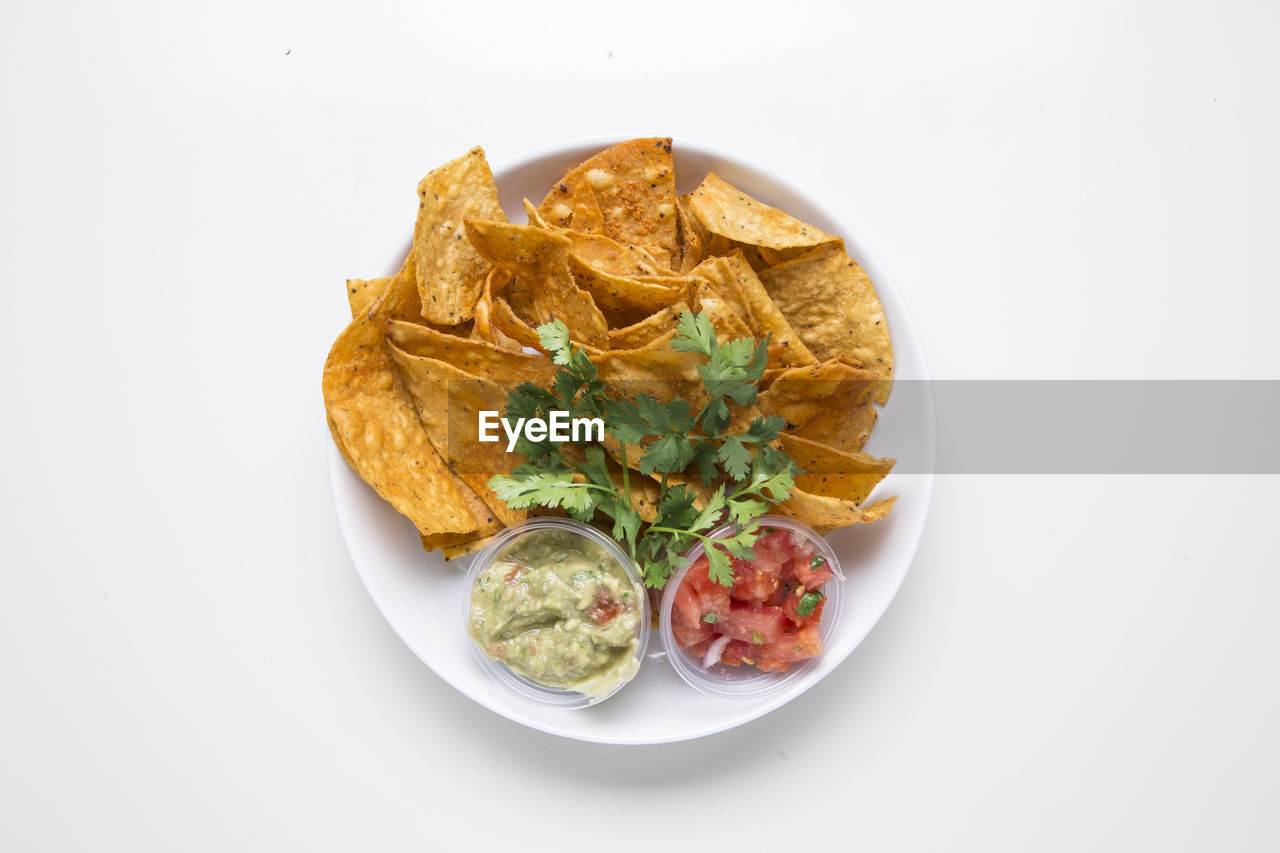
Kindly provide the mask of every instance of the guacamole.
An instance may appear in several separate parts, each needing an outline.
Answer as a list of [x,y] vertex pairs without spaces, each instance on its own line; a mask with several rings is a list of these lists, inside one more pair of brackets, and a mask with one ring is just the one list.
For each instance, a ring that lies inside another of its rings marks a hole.
[[630,580],[621,564],[604,546],[570,530],[540,529],[517,537],[497,554],[489,566],[477,575],[470,596],[468,631],[485,654],[506,664],[511,670],[541,685],[579,691],[589,696],[604,696],[635,676],[644,592],[640,585]]

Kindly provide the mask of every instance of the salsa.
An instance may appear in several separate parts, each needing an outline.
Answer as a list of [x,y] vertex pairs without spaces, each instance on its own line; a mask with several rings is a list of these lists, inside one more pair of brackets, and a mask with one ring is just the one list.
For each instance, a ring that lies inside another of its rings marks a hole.
[[544,686],[580,691],[589,696],[605,696],[634,676],[640,664],[637,657],[644,593],[639,584],[629,579],[623,566],[604,546],[570,530],[542,529],[520,535],[498,553],[488,567],[478,574],[471,589],[468,624],[469,633],[486,655],[507,665],[513,671]]
[[672,634],[679,648],[702,660],[705,668],[717,664],[732,666],[750,665],[764,671],[786,671],[791,664],[821,654],[823,647],[819,624],[826,599],[821,587],[833,577],[833,569],[807,539],[782,529],[765,527],[753,547],[755,560],[734,560],[731,565],[734,577],[732,588],[711,579],[705,554],[691,565],[674,597],[671,619]]

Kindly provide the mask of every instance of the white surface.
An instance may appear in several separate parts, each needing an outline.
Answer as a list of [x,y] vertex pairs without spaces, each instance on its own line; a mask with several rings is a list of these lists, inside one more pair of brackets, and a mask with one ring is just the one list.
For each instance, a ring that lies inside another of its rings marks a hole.
[[[876,284],[894,342],[895,371],[899,381],[879,414],[867,451],[897,460],[905,474],[894,472],[879,485],[869,500],[898,496],[891,516],[875,525],[839,531],[829,539],[849,575],[845,591],[849,603],[838,623],[829,625],[823,655],[807,671],[767,697],[728,702],[693,692],[661,657],[661,640],[653,637],[650,656],[634,682],[605,705],[582,712],[567,712],[512,695],[475,664],[470,644],[455,617],[466,590],[459,567],[446,565],[439,553],[423,554],[417,530],[357,477],[333,445],[328,454],[335,506],[345,541],[371,597],[401,638],[433,671],[482,706],[539,731],[595,742],[619,744],[654,744],[705,736],[754,720],[800,695],[838,667],[875,625],[898,590],[910,566],[926,522],[936,453],[934,404],[922,343],[901,294],[866,242],[815,199],[780,176],[728,152],[678,138],[673,146],[678,192],[690,192],[712,171],[746,192],[846,240],[847,249]],[[493,167],[502,203],[511,221],[524,221],[522,198],[539,200],[565,172],[615,140],[592,140],[545,147]],[[389,275],[404,262],[400,256],[390,264]]]
[[[772,818],[758,806],[773,790],[809,792],[865,850],[1273,850],[1280,846],[1280,683],[1274,478],[939,477],[920,553],[885,619],[834,674],[783,709],[720,736],[655,747],[600,746],[538,734],[479,708],[426,669],[389,628],[363,588],[338,533],[328,488],[319,382],[321,362],[346,313],[341,280],[380,272],[414,219],[414,183],[432,166],[481,143],[496,162],[542,142],[602,134],[672,133],[730,148],[791,176],[825,200],[874,247],[909,302],[937,377],[1278,377],[1278,211],[1277,12],[1262,3],[847,4],[823,10],[783,3],[708,11],[685,3],[671,22],[652,22],[656,7],[596,8],[579,24],[554,3],[517,5],[482,27],[488,7],[460,4],[410,13],[402,2],[342,12],[315,4],[60,4],[17,1],[0,6],[0,268],[8,297],[3,354],[0,616],[0,850],[467,850],[479,834],[536,849],[564,848],[564,838],[496,823],[493,795],[515,821],[572,823],[576,835],[647,852],[700,834],[715,814],[719,841],[760,848],[829,837],[826,824],[798,821],[794,801]],[[1189,409],[1213,436],[1212,400]]]

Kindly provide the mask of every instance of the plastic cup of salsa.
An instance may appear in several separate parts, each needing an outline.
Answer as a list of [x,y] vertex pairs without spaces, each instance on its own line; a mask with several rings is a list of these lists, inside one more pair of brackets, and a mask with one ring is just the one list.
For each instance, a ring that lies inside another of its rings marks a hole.
[[[724,698],[751,699],[764,697],[777,690],[816,666],[820,655],[789,662],[785,671],[765,671],[744,660],[736,665],[715,661],[716,653],[693,654],[677,642],[672,624],[677,597],[691,570],[703,555],[704,546],[700,543],[687,553],[690,565],[674,573],[664,589],[659,610],[659,632],[668,661],[685,682],[702,692]],[[824,600],[816,628],[825,646],[842,614],[844,600],[843,579],[836,555],[824,538],[808,526],[783,516],[767,515],[759,519],[762,535],[769,530],[784,531],[799,553],[812,551],[807,560],[821,559],[829,565],[832,576],[818,587]],[[711,532],[709,538],[719,538],[735,530],[735,525],[727,524]],[[749,646],[745,657],[749,657],[752,649],[761,652],[764,646]],[[786,632],[774,642],[786,642]],[[715,623],[710,623],[711,630],[715,636]],[[787,622],[789,629],[794,629],[794,623]],[[804,645],[801,638],[796,646]]]
[[465,629],[480,667],[514,693],[539,703],[566,708],[588,707],[614,695],[635,677],[648,646],[651,616],[649,602],[637,567],[613,539],[589,525],[568,519],[539,517],[507,527],[476,555],[468,569],[463,604]]

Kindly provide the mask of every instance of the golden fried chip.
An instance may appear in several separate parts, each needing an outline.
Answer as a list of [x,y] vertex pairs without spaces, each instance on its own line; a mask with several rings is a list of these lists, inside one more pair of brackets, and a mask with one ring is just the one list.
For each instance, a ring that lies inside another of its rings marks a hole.
[[703,181],[690,197],[690,210],[702,226],[714,235],[739,243],[765,248],[784,249],[804,246],[810,247],[832,242],[838,239],[771,206],[764,204],[731,185],[712,172]]
[[392,279],[388,276],[374,279],[347,279],[347,288],[350,311],[353,320],[362,314],[367,313],[374,303],[382,294]]
[[422,306],[422,317],[432,323],[455,325],[470,319],[490,266],[464,237],[464,219],[469,217],[490,220],[505,218],[498,200],[498,191],[482,149],[476,147],[462,157],[445,164],[428,174],[418,185],[419,209],[413,242],[416,281]]
[[862,452],[847,452],[832,446],[784,432],[779,437],[779,447],[805,472],[795,477],[795,486],[813,495],[835,497],[861,505],[874,488],[891,470],[897,460],[886,458],[878,458]]
[[392,345],[390,350],[406,386],[416,403],[419,416],[435,449],[446,461],[452,471],[478,494],[500,523],[509,525],[526,518],[527,512],[511,509],[487,487],[487,481],[496,474],[506,474],[522,460],[518,455],[506,453],[504,442],[480,442],[478,437],[479,411],[503,411],[508,390],[517,383],[513,379],[503,384],[490,380],[477,378],[441,360],[412,355]]
[[848,452],[859,451],[868,438],[877,416],[872,400],[880,378],[873,372],[854,367],[838,358],[818,364],[789,369],[781,373],[757,399],[757,405],[762,412],[783,417],[791,434],[822,442]]
[[340,447],[358,475],[394,507],[413,522],[421,533],[468,532],[480,526],[465,493],[471,490],[454,479],[432,445],[418,417],[416,405],[398,377],[386,345],[381,317],[363,316],[354,320],[335,342],[326,362],[322,383],[327,414]]
[[855,359],[884,378],[876,393],[876,402],[887,402],[893,375],[893,357],[887,322],[879,299],[870,280],[860,266],[847,255],[839,242],[819,247],[797,258],[764,271],[760,277],[766,289],[796,332],[820,361],[843,355]]
[[[500,297],[496,297],[491,304],[490,317],[492,326],[502,334],[517,342],[523,347],[533,348],[542,351],[542,347],[539,336],[536,330],[516,314],[508,302]],[[593,351],[600,351],[593,348],[587,348]]]
[[673,265],[678,272],[687,273],[698,265],[706,256],[706,247],[710,234],[694,217],[689,207],[689,195],[677,197],[677,217],[679,246],[677,256],[678,262]]
[[629,326],[609,330],[609,349],[614,350],[636,349],[642,347],[656,339],[676,330],[680,313],[690,311],[685,302],[679,302]]
[[623,244],[601,234],[592,234],[571,230],[562,230],[557,232],[570,240],[572,253],[595,268],[616,275],[670,275],[670,271],[648,251],[640,247]]
[[607,322],[590,295],[575,284],[569,266],[571,242],[563,236],[531,226],[489,221],[468,220],[466,226],[467,236],[480,254],[488,260],[513,272],[516,280],[506,290],[507,301],[520,316],[535,327],[555,319],[561,319],[568,328],[572,340],[600,348],[607,346]]
[[732,294],[740,303],[752,336],[761,339],[766,334],[771,335],[770,366],[799,366],[816,363],[816,359],[790,325],[740,251],[736,250],[729,256],[711,259],[699,265],[695,272],[710,281],[714,288],[722,294]]
[[377,314],[385,320],[391,319],[421,322],[421,304],[415,276],[416,258],[412,248],[400,269],[390,280],[382,292],[368,310],[370,316]]
[[440,550],[446,562],[474,552],[488,545],[493,540],[494,536],[491,535],[469,541],[451,545],[442,546]]
[[[708,240],[704,254],[704,258],[727,256],[735,254],[741,254],[754,272],[758,274],[774,264],[766,260],[763,251],[760,247],[727,239],[721,235],[713,234]],[[810,250],[810,246],[797,250],[802,253]]]
[[800,489],[794,489],[788,500],[776,505],[773,511],[811,526],[821,535],[825,535],[836,529],[856,524],[871,523],[884,517],[890,512],[897,499],[897,495],[865,506],[840,498],[810,494]]
[[545,230],[551,230],[551,226],[547,223],[534,205],[527,197],[522,200],[523,205],[529,225]]
[[637,276],[615,275],[593,267],[575,254],[569,254],[569,265],[575,284],[590,294],[612,328],[631,325],[680,301],[696,280],[686,277],[662,276]]
[[[424,550],[442,550],[445,554],[445,560],[451,559],[447,552],[477,542],[487,543],[494,533],[503,528],[497,522],[475,531],[463,533],[419,534]],[[462,553],[470,553],[469,550]]]
[[741,300],[731,290],[727,296],[709,279],[701,277],[691,293],[692,302],[696,309],[707,315],[716,330],[718,341],[722,343],[728,340],[751,337],[751,333]]
[[[678,250],[675,181],[670,138],[648,138],[632,140],[615,145],[593,156],[568,173],[548,194],[539,209],[547,222],[587,233],[602,233],[620,242],[644,247],[658,252],[669,261]],[[603,218],[600,226],[580,222],[577,211],[566,201],[589,192],[593,197]],[[561,214],[566,207],[571,209],[567,222]]]
[[630,398],[639,393],[647,393],[664,402],[668,402],[675,396],[680,396],[689,401],[695,411],[706,401],[706,394],[697,372],[697,360],[671,348],[670,343],[676,333],[671,331],[638,348],[629,350],[614,350],[597,355],[591,354],[591,359],[597,366],[599,378],[609,385],[612,393]]
[[556,368],[546,357],[520,352],[514,352],[481,340],[462,338],[446,334],[422,325],[398,321],[389,323],[390,339],[394,345],[409,354],[444,361],[473,376],[485,379],[518,379],[545,383],[551,380]]
[[604,217],[599,204],[585,173],[578,174],[570,173],[550,191],[536,211],[539,220],[551,226],[575,230],[586,233],[605,234]]
[[493,293],[501,291],[514,277],[509,271],[495,266],[490,272],[485,285],[476,304],[471,338],[488,342],[507,350],[518,351],[522,350],[522,344],[516,339],[506,334],[492,319],[494,298]]

